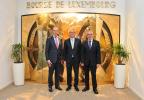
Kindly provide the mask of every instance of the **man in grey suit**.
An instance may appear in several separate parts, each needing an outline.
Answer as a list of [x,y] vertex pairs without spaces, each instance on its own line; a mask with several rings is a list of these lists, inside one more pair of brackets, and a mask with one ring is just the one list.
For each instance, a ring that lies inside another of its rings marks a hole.
[[53,73],[55,69],[55,88],[59,90],[62,90],[61,86],[60,88],[59,79],[59,69],[62,57],[62,41],[59,37],[59,31],[57,27],[53,27],[53,35],[49,38],[47,38],[46,44],[46,48],[45,52],[46,58],[48,65],[49,69],[48,76],[48,83],[49,91],[51,92],[54,90],[52,89],[53,83]]
[[81,50],[81,40],[77,38],[75,38],[75,29],[71,29],[70,28],[69,33],[70,39],[69,37],[66,41],[65,39],[64,46],[64,57],[66,62],[67,74],[67,83],[68,87],[67,87],[66,91],[69,91],[71,89],[72,83],[72,67],[74,70],[74,87],[76,91],[79,91],[78,84],[79,79],[78,81],[79,70],[79,66],[81,55],[80,57],[81,52],[80,54]]
[[82,66],[84,66],[85,78],[85,87],[82,91],[84,92],[88,90],[89,90],[89,71],[91,71],[92,80],[93,90],[95,94],[98,94],[97,87],[96,75],[96,71],[97,67],[99,67],[101,63],[100,47],[100,46],[99,42],[93,39],[93,33],[92,31],[88,31],[87,34],[87,39],[84,43],[83,41],[82,48],[82,56],[81,63],[82,61]]

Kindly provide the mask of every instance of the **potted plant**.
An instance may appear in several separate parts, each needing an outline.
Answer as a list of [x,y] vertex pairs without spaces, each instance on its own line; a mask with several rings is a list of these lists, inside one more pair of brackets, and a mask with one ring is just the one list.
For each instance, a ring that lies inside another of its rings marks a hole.
[[117,88],[124,88],[125,84],[126,76],[126,65],[125,65],[129,58],[129,54],[130,54],[126,48],[121,44],[119,43],[120,44],[113,45],[112,50],[114,59],[115,57],[117,61],[118,61],[116,65],[114,67],[114,86]]
[[12,47],[12,52],[11,56],[14,61],[13,66],[13,70],[14,84],[17,85],[24,85],[24,63],[22,61],[22,49],[23,51],[22,46],[23,48],[22,44],[18,43],[17,44],[13,44]]

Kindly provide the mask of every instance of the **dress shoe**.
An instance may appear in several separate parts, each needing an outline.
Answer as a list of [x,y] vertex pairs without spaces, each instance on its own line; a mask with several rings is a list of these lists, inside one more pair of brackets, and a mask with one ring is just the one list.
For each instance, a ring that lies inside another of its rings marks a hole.
[[60,87],[56,87],[57,90],[62,90],[62,88]]
[[76,86],[74,87],[76,91],[79,91],[79,88]]
[[88,91],[90,89],[85,87],[82,91],[83,92]]
[[85,81],[86,80],[82,79],[81,82],[84,83]]
[[71,88],[69,85],[66,89],[66,91],[69,91]]
[[64,78],[62,77],[60,77],[60,82],[63,82],[64,80]]
[[49,92],[53,92],[52,87],[51,87],[47,90],[49,90]]
[[96,89],[92,91],[96,94],[98,94],[98,93],[97,89]]

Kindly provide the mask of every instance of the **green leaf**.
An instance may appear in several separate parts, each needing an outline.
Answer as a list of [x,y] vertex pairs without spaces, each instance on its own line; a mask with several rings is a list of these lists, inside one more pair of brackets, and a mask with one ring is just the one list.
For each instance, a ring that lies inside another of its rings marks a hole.
[[18,43],[19,44],[13,44],[12,47],[12,52],[11,56],[15,63],[19,63],[22,62],[22,44]]
[[122,64],[127,62],[129,58],[129,54],[130,54],[125,47],[121,44],[115,44],[115,46],[114,44],[112,48],[113,56],[117,58],[118,58],[118,64]]

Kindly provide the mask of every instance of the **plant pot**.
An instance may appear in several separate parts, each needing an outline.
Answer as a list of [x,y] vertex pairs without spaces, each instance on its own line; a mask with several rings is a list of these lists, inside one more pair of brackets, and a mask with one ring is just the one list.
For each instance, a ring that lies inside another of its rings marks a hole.
[[126,67],[123,63],[123,65],[115,65],[114,72],[115,72],[114,75],[115,73],[114,78],[114,86],[117,88],[124,88],[125,87],[126,73]]
[[14,84],[18,86],[20,85],[24,85],[24,63],[13,63],[13,74],[14,80]]

